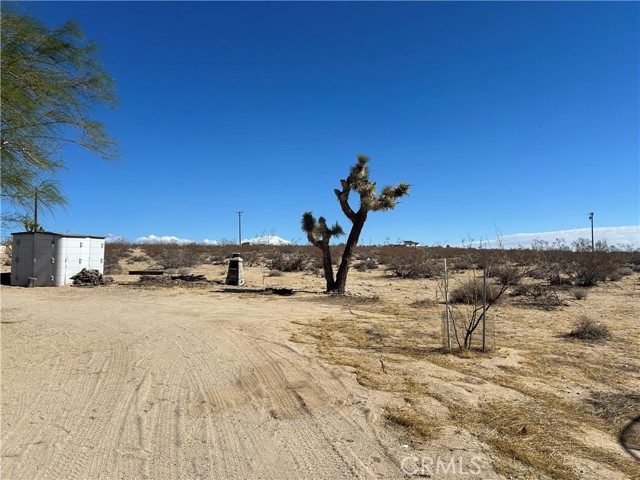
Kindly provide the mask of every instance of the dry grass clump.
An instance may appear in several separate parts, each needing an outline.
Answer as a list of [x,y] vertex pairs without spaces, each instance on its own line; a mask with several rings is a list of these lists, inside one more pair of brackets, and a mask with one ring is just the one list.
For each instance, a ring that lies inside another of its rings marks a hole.
[[576,321],[575,328],[566,336],[586,340],[605,340],[610,338],[611,334],[609,329],[603,322],[597,322],[585,315],[583,315]]
[[602,419],[616,423],[616,427],[620,428],[640,413],[640,393],[622,393],[600,392],[592,392],[590,398],[585,401],[593,406],[596,415]]
[[335,294],[325,294],[309,298],[310,301],[314,301],[344,306],[348,307],[352,306],[375,305],[382,303],[382,298],[378,295],[367,296],[361,295]]
[[[493,402],[485,404],[478,410],[459,410],[456,414],[466,427],[481,430],[481,439],[493,446],[506,457],[532,467],[557,479],[578,480],[580,476],[568,470],[561,454],[571,450],[575,451],[576,446],[569,432],[570,424],[535,403],[522,404]],[[512,473],[507,463],[498,466],[506,473]],[[564,433],[558,436],[558,430]]]
[[410,307],[415,308],[426,308],[435,306],[439,303],[435,300],[430,298],[425,298],[427,299],[418,300],[414,301],[409,304]]
[[384,417],[387,422],[399,426],[408,430],[410,434],[420,437],[430,439],[436,438],[440,430],[440,426],[433,418],[411,408],[385,407]]

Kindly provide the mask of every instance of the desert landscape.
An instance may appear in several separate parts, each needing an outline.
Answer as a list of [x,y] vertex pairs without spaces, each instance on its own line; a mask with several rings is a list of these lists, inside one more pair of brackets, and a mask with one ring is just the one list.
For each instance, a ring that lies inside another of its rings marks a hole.
[[[442,255],[450,258],[450,290],[466,282],[493,254],[462,249],[361,248],[350,272],[347,295],[326,295],[312,247],[243,247],[245,286],[224,285],[229,253],[241,247],[126,245],[110,245],[106,261],[115,283],[93,287],[27,288],[2,286],[2,479],[64,478],[408,478],[639,478],[640,463],[632,457],[639,445],[637,430],[622,431],[640,413],[639,306],[640,274],[634,266],[638,253],[610,255],[617,269],[593,287],[577,289],[566,282],[552,287],[542,274],[516,280],[488,310],[489,351],[443,347]],[[595,341],[568,337],[584,315],[607,328],[609,335]],[[167,273],[153,278],[128,275],[128,271],[163,267]],[[207,281],[187,281],[202,274]]]

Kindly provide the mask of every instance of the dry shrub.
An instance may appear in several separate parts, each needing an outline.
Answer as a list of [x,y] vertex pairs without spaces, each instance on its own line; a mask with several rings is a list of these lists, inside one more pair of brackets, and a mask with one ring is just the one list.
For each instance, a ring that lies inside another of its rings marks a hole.
[[357,271],[364,272],[370,270],[372,270],[378,268],[378,265],[375,260],[371,258],[367,258],[366,260],[363,260],[356,264],[355,267]]
[[471,259],[467,256],[464,256],[453,259],[451,269],[454,271],[458,271],[473,270],[478,269],[478,264]]
[[597,322],[585,315],[583,315],[576,321],[574,330],[571,331],[567,336],[572,338],[576,338],[584,340],[605,340],[611,337],[609,328],[603,322]]
[[176,244],[144,244],[139,247],[145,252],[145,254],[161,268],[166,269],[177,269],[185,267],[189,268],[194,267],[202,263],[204,257],[201,245],[193,244],[182,245]]
[[104,270],[106,274],[118,274],[122,272],[119,262],[127,258],[131,255],[132,245],[126,242],[106,242],[105,245]]
[[[452,303],[460,303],[472,305],[482,304],[484,299],[484,293],[483,280],[475,278],[464,282],[449,293],[449,301]],[[497,289],[488,282],[487,281],[486,297],[487,303],[492,303],[496,301],[497,297]]]
[[310,260],[306,255],[295,253],[277,253],[267,260],[268,267],[272,270],[277,270],[283,272],[298,272],[306,270]]
[[554,286],[571,284],[572,280],[568,271],[567,262],[562,259],[548,260],[550,259],[542,259],[538,262],[536,262],[536,268],[532,268],[529,273],[528,276],[534,279],[545,280],[549,285]]
[[625,276],[627,276],[633,274],[633,270],[629,267],[628,266],[625,266],[618,268],[611,273],[609,274],[608,279],[611,281],[617,281],[621,279]]
[[549,286],[537,284],[523,284],[515,287],[510,294],[513,297],[523,297],[523,300],[519,301],[517,306],[531,308],[535,308],[547,311],[553,310],[561,306],[565,306],[565,302],[561,299],[555,289]]
[[587,292],[585,289],[579,288],[574,288],[576,289],[572,289],[570,293],[578,300],[582,300],[586,298],[587,296]]
[[511,286],[519,284],[521,281],[522,275],[518,267],[511,265],[499,265],[491,268],[488,272],[489,276],[494,278],[502,285],[511,285]]
[[[436,276],[439,272],[439,265],[423,251],[416,251],[416,249],[411,249],[411,251],[400,254],[394,255],[386,259],[385,263],[386,271],[387,272],[399,278],[409,279],[424,278],[430,278]],[[404,248],[408,251],[410,249]]]
[[415,301],[410,303],[409,306],[413,308],[423,308],[432,307],[436,305],[437,305],[437,301],[433,299],[428,298],[426,299],[421,300],[417,300]]
[[581,252],[574,260],[571,267],[573,281],[574,285],[582,287],[591,287],[603,282],[615,270],[616,266],[611,257],[605,253],[601,252]]

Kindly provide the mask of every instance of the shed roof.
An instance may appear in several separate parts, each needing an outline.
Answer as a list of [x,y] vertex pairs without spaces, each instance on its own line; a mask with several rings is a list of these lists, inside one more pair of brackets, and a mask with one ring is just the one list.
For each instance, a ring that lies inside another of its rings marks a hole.
[[43,234],[54,235],[63,237],[82,238],[88,238],[105,239],[107,236],[101,236],[85,234],[69,233],[63,233],[44,231],[42,232],[16,232],[11,235],[24,235]]

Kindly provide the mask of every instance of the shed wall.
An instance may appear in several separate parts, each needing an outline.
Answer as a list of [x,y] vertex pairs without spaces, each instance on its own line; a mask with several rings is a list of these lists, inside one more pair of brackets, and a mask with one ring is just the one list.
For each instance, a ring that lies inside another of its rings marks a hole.
[[72,282],[71,277],[78,273],[84,268],[95,269],[102,274],[104,266],[104,239],[100,238],[73,236],[69,238],[59,234],[39,233],[14,235],[13,242],[11,285],[26,286],[30,277],[37,277],[37,286],[62,286]]

